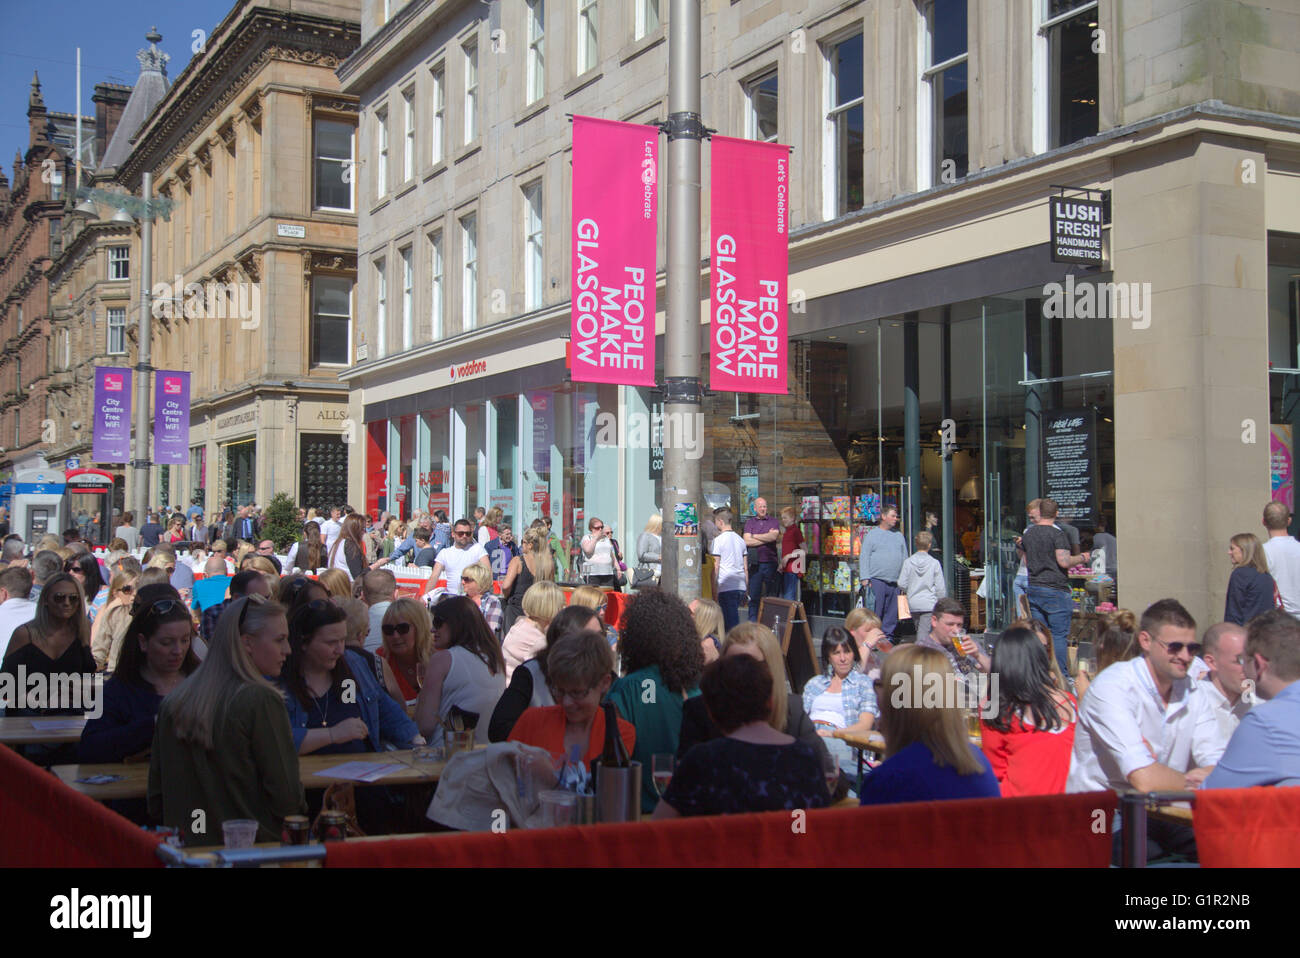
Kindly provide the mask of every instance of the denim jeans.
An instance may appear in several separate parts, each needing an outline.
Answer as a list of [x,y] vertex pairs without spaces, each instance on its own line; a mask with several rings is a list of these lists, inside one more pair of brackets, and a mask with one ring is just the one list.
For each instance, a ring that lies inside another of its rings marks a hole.
[[888,639],[893,640],[897,624],[898,605],[897,598],[899,591],[897,584],[876,578],[870,578],[870,582],[875,598],[875,613],[881,619],[883,631]]
[[1047,625],[1052,634],[1054,650],[1062,675],[1069,675],[1068,654],[1068,639],[1073,609],[1071,593],[1052,588],[1030,584],[1028,591],[1029,602],[1032,616]]
[[723,591],[718,594],[717,600],[722,610],[724,621],[724,629],[728,632],[739,623],[739,606],[740,600],[745,594],[743,590],[732,590],[730,591]]
[[758,619],[760,599],[765,595],[779,595],[780,587],[776,572],[776,562],[760,562],[757,571],[751,572],[749,580],[748,597],[748,620],[755,623]]
[[783,577],[781,598],[786,600],[795,601],[799,601],[799,576],[791,572],[784,572]]
[[1013,580],[1013,608],[1015,618],[1020,618],[1021,615],[1020,596],[1027,596],[1028,590],[1028,575],[1026,573],[1022,575],[1016,575]]

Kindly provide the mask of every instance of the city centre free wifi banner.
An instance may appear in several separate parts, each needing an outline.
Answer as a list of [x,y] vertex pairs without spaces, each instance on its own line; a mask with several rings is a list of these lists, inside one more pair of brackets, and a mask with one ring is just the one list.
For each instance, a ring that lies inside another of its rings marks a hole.
[[127,463],[130,459],[132,392],[132,370],[124,367],[97,367],[95,371],[94,411],[92,446],[92,458],[96,463]]
[[716,391],[787,394],[787,325],[789,146],[713,135],[710,142],[711,170],[711,220],[710,387]]
[[659,127],[574,116],[573,153],[571,361],[572,381],[640,386],[654,386],[655,359],[657,184]]
[[189,460],[190,386],[190,372],[157,370],[155,382],[155,420],[153,440],[153,461],[159,464],[187,464]]

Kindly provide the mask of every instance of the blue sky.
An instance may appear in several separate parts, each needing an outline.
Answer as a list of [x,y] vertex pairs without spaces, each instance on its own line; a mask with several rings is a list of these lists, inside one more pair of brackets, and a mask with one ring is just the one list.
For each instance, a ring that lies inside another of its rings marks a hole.
[[142,0],[118,0],[108,4],[76,0],[0,0],[0,15],[8,28],[0,37],[0,164],[10,178],[15,150],[26,150],[28,139],[26,114],[33,70],[39,73],[45,105],[50,111],[74,112],[76,103],[76,48],[82,47],[82,111],[85,116],[94,114],[93,90],[96,83],[111,82],[134,85],[140,69],[135,52],[148,46],[144,37],[154,25],[163,36],[160,48],[171,56],[166,74],[173,82],[191,60],[195,29],[209,34],[234,6],[235,0],[185,0],[147,3]]

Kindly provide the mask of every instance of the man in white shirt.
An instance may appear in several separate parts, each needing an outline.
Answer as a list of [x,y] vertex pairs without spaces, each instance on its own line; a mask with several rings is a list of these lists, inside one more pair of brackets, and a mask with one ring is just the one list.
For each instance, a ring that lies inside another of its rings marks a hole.
[[4,650],[0,660],[7,656],[9,643],[13,633],[18,627],[31,621],[35,618],[36,602],[29,598],[33,582],[32,576],[29,570],[15,565],[0,572],[0,650]]
[[1209,671],[1200,684],[1214,703],[1221,741],[1225,748],[1241,719],[1252,707],[1254,699],[1243,694],[1245,676],[1242,662],[1247,634],[1246,629],[1233,623],[1222,622],[1209,628],[1204,635],[1202,656]]
[[[1066,793],[1106,790],[1177,791],[1200,787],[1223,751],[1213,700],[1200,684],[1186,677],[1193,656],[1200,651],[1194,619],[1175,599],[1163,599],[1150,606],[1141,617],[1137,639],[1142,656],[1104,669],[1090,686],[1081,703]],[[1195,855],[1195,843],[1190,827],[1148,820],[1148,856],[1166,854]],[[1118,826],[1113,830],[1116,853],[1122,848]]]
[[382,647],[382,622],[384,615],[396,597],[396,580],[393,573],[386,569],[368,571],[362,578],[362,597],[369,608],[369,630],[363,646],[372,653]]
[[1268,536],[1263,545],[1269,572],[1275,582],[1284,610],[1293,616],[1300,616],[1300,542],[1288,533],[1290,512],[1284,503],[1273,501],[1267,504],[1263,512],[1263,524],[1268,532]]
[[713,572],[714,592],[724,615],[724,627],[728,632],[739,623],[739,602],[746,593],[748,584],[747,548],[744,540],[732,530],[733,515],[730,509],[724,508],[715,511],[713,518],[719,531],[712,544],[711,554],[716,557]]
[[444,570],[447,578],[446,593],[453,595],[463,594],[463,586],[461,582],[461,574],[465,568],[476,562],[490,571],[490,562],[483,547],[472,540],[474,525],[470,520],[462,518],[455,523],[453,530],[453,544],[439,552],[431,573],[431,582],[436,584]]
[[326,555],[328,555],[341,530],[341,509],[335,506],[331,511],[330,519],[320,524],[320,530]]

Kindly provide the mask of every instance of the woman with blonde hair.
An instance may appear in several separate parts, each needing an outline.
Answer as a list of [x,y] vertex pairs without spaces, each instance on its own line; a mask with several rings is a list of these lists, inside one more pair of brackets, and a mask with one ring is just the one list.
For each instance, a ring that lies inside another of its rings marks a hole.
[[194,809],[203,809],[210,824],[235,819],[258,820],[258,842],[278,841],[285,816],[306,814],[307,808],[285,702],[273,678],[279,676],[290,651],[284,607],[258,596],[247,596],[231,602],[219,618],[207,656],[199,668],[163,700],[158,716],[151,754],[147,796],[151,818],[181,830],[187,844],[211,841],[211,832],[194,832]]
[[472,563],[461,571],[461,582],[463,594],[479,608],[492,634],[499,639],[503,615],[502,603],[492,592],[492,574],[490,570],[476,563]]
[[725,631],[721,607],[713,600],[701,598],[691,601],[690,608],[700,640],[706,666],[719,658],[722,650],[721,638]]
[[508,634],[517,619],[524,615],[523,598],[536,581],[555,581],[556,575],[555,561],[550,549],[544,527],[530,527],[523,535],[521,541],[521,554],[512,558],[501,583],[501,594],[505,599],[503,617],[503,627]]
[[615,627],[607,623],[605,619],[608,601],[607,592],[593,585],[583,585],[574,589],[569,598],[569,605],[583,606],[594,610],[599,616],[607,638],[612,647],[617,645],[619,634]]
[[352,583],[348,578],[346,573],[336,568],[330,568],[318,576],[316,581],[327,590],[331,597],[345,599],[353,596]]
[[562,589],[554,582],[543,580],[534,583],[522,599],[524,616],[517,619],[505,638],[502,649],[505,662],[507,684],[511,679],[516,668],[536,656],[546,645],[546,632],[552,620],[565,606],[565,597]]
[[1277,607],[1277,588],[1273,577],[1269,574],[1266,556],[1258,538],[1249,532],[1232,536],[1229,548],[1229,555],[1233,568],[1228,583],[1224,617],[1224,621],[1243,626],[1252,619]]
[[857,644],[860,656],[860,670],[871,679],[878,678],[884,657],[895,647],[886,637],[881,619],[872,611],[861,607],[852,609],[846,617],[843,628],[851,635]]
[[[964,690],[957,692],[960,680],[941,651],[914,645],[905,645],[892,651],[883,664],[878,704],[880,709],[880,729],[886,742],[885,761],[865,777],[860,792],[861,805],[869,805],[968,798],[1000,797],[998,782],[986,757],[969,741]],[[936,696],[944,703],[938,707],[932,704]]]
[[100,671],[114,671],[121,650],[122,640],[131,621],[131,608],[137,578],[135,574],[118,572],[112,579],[107,599],[102,610],[95,620],[91,631],[91,650]]
[[[806,743],[820,756],[827,754],[827,746],[804,710],[801,696],[789,691],[785,662],[778,640],[772,630],[761,624],[745,622],[738,625],[728,632],[722,644],[722,657],[738,654],[747,654],[766,663],[773,680],[774,693],[768,723],[772,728]],[[719,737],[723,734],[710,717],[702,697],[698,696],[685,701],[681,731],[677,755],[682,758],[693,745]]]
[[[662,515],[657,512],[651,515],[637,541],[638,574],[634,579],[632,585],[637,588],[652,584],[658,585],[662,570]],[[644,570],[648,570],[650,576],[646,576]]]
[[344,610],[346,617],[346,633],[345,644],[348,649],[358,653],[365,661],[370,672],[394,700],[401,702],[405,701],[392,669],[384,659],[364,647],[370,629],[369,608],[360,598],[343,598],[331,597],[329,600]]
[[397,683],[399,699],[410,705],[416,701],[421,686],[423,671],[432,652],[432,636],[430,615],[426,605],[415,599],[407,597],[394,600],[385,611],[381,624],[382,646],[376,654],[390,667]]
[[255,546],[248,542],[243,540],[239,541],[232,558],[236,571],[240,571],[244,559],[248,556],[256,553]]

